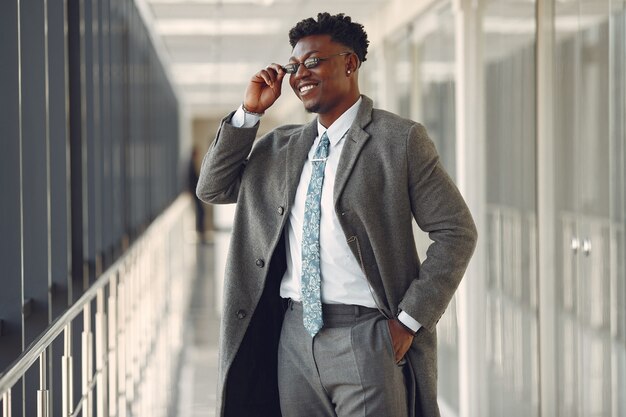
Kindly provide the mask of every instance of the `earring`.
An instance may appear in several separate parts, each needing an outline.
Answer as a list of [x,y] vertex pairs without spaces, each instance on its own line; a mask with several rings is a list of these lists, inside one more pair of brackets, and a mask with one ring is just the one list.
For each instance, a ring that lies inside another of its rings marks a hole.
[[350,74],[352,72],[349,70],[348,69],[347,74]]

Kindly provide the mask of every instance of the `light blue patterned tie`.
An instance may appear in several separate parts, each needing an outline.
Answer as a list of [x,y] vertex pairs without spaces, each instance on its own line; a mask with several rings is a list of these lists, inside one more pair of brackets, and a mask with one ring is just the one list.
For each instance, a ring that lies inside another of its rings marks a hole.
[[313,338],[323,325],[321,300],[320,245],[319,241],[321,212],[321,197],[325,166],[330,144],[326,131],[322,136],[312,161],[312,172],[306,198],[303,225],[302,248],[302,268],[301,293],[303,308],[303,324]]

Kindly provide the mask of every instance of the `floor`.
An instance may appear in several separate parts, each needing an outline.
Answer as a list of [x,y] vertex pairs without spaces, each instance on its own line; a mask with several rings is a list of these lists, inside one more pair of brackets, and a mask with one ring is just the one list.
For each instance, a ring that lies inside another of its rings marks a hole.
[[197,269],[191,303],[187,320],[187,326],[180,374],[177,411],[175,417],[211,417],[215,416],[219,324],[219,317],[216,312],[214,300],[215,289],[214,280],[214,247],[212,243],[200,243],[196,244],[197,256]]

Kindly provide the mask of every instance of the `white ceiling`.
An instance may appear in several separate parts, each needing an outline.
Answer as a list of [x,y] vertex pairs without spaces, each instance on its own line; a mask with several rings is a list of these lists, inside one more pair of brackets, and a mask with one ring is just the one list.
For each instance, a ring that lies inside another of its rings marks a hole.
[[[144,0],[146,14],[157,42],[179,92],[179,97],[193,116],[219,117],[236,107],[241,101],[248,81],[253,74],[271,62],[286,63],[291,51],[288,39],[288,30],[302,19],[315,16],[322,10],[333,14],[341,12],[351,16],[353,20],[364,24],[387,0],[166,0]],[[283,95],[290,94],[284,90]]]

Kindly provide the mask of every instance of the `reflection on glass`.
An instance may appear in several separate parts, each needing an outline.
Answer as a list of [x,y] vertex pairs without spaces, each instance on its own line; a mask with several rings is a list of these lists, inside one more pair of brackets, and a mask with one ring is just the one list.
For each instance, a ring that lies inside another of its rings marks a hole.
[[394,95],[396,113],[403,117],[412,118],[411,97],[414,92],[412,89],[413,51],[410,38],[404,33],[400,33],[395,41],[391,42],[390,48],[391,48],[390,55],[391,59],[389,63],[391,65],[393,84],[393,97]]
[[443,165],[452,178],[456,178],[456,119],[455,96],[455,35],[454,16],[451,4],[427,14],[415,24],[412,34],[413,41],[412,56],[418,67],[413,71],[414,98],[411,100],[413,117],[421,122],[428,128],[429,135],[436,145]]
[[[454,34],[454,17],[451,4],[448,4],[435,10],[430,10],[420,17],[407,32],[394,43],[393,51],[395,72],[394,89],[395,104],[399,114],[420,122],[427,128],[429,136],[435,143],[443,165],[452,178],[456,177],[456,164],[455,107],[454,96],[455,92],[454,67],[455,63]],[[446,407],[454,412],[459,413],[459,371],[458,332],[456,300],[454,297],[438,324],[438,392]],[[428,244],[427,237],[419,236],[418,241],[418,248],[425,248]]]
[[626,43],[624,2],[609,0],[555,2],[555,44],[554,129],[555,151],[554,172],[557,188],[555,228],[561,243],[557,248],[556,278],[557,304],[556,366],[557,416],[626,416],[625,396],[626,388],[624,325],[626,271],[624,267],[625,188],[624,161],[625,132],[624,128]]
[[483,39],[485,86],[485,115],[487,194],[489,225],[487,295],[487,345],[488,415],[530,417],[539,415],[539,371],[536,254],[536,157],[535,134],[535,2],[492,0],[487,3],[484,14]]
[[361,91],[373,100],[375,107],[380,107],[380,92],[382,88],[383,80],[383,72],[379,65],[377,50],[368,51],[367,60],[359,69],[361,82]]

